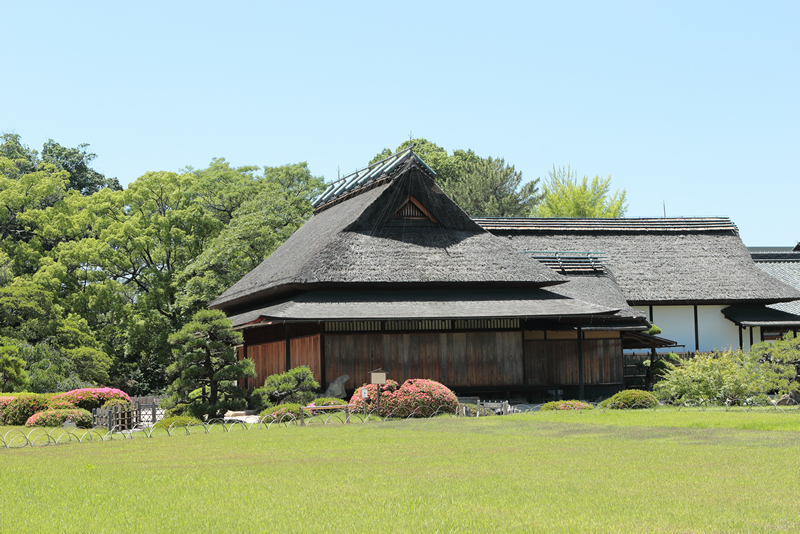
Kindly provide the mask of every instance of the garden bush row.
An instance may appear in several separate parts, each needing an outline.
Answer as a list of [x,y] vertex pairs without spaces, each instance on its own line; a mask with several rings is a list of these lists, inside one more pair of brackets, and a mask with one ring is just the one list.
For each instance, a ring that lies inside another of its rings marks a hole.
[[[91,424],[91,415],[90,410],[108,405],[114,405],[121,406],[130,405],[130,399],[128,395],[119,389],[107,388],[85,388],[58,394],[17,394],[0,397],[0,425],[26,426],[58,426],[69,420],[76,423],[84,424],[87,413]],[[45,412],[49,412],[46,416],[32,417]]]

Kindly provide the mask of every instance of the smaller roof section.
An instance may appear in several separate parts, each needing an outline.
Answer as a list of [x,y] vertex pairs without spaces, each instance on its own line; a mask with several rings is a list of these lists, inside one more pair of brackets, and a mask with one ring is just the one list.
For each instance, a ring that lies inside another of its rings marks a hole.
[[314,209],[318,210],[336,201],[350,196],[355,193],[371,188],[381,183],[392,175],[406,163],[413,159],[433,176],[435,172],[420,158],[414,153],[413,145],[408,148],[345,176],[329,184],[321,195],[311,202]]
[[735,324],[742,327],[762,327],[785,328],[800,328],[800,316],[770,307],[764,306],[734,305],[725,308],[721,310],[724,316]]

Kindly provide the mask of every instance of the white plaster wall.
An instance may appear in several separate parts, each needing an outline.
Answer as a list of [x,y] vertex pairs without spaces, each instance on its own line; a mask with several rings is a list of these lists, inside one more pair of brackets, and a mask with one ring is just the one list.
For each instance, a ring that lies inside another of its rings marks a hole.
[[653,306],[653,316],[651,322],[657,325],[662,331],[661,336],[675,341],[680,345],[685,345],[685,348],[678,348],[677,351],[682,352],[695,352],[694,327],[693,306]]
[[[721,305],[700,305],[698,308],[698,319],[700,351],[711,351],[715,349],[722,350],[734,349],[739,347],[739,331],[737,326],[723,315],[720,311],[727,306]],[[742,332],[742,338],[744,344],[749,342],[749,333]]]
[[[726,305],[698,305],[699,351],[722,350],[739,347],[739,336],[738,327],[720,312]],[[685,345],[685,352],[695,352],[694,311],[692,306],[653,306],[653,322],[663,330],[661,336],[675,341],[680,345]],[[750,345],[749,329],[743,329],[742,338],[744,349],[749,351]],[[760,328],[753,328],[753,344],[760,342]]]

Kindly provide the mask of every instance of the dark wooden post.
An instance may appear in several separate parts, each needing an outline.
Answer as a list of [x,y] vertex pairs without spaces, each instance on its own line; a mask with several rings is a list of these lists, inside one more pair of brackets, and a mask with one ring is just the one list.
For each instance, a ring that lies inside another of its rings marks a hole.
[[695,352],[699,352],[699,331],[698,310],[697,305],[694,305],[694,317],[695,339]]
[[743,330],[741,325],[740,324],[738,328],[739,340],[739,344],[740,350],[743,350],[743,334],[742,330]]
[[285,371],[289,371],[291,368],[291,353],[290,342],[291,340],[289,332],[289,328],[288,324],[284,323],[285,335]]
[[578,358],[578,370],[579,392],[579,400],[584,400],[584,359],[582,337],[582,328],[580,324],[577,326]]

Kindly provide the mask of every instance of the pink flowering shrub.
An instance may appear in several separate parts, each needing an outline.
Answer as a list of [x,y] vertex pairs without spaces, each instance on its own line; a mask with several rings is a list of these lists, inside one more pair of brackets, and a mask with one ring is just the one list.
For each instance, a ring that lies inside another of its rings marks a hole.
[[15,397],[11,396],[0,396],[0,426],[5,424],[4,412],[7,405],[13,401]]
[[91,413],[83,409],[73,408],[71,409],[49,409],[33,414],[25,423],[25,427],[58,427],[69,421],[73,423],[80,428],[92,428],[92,417]]
[[541,408],[542,411],[562,410],[589,410],[594,409],[593,405],[577,400],[560,400],[546,403]]
[[[381,386],[381,398],[378,413],[381,417],[391,416],[398,417],[427,417],[439,413],[455,413],[458,406],[458,401],[455,395],[449,388],[433,380],[421,379],[408,379],[400,386],[394,380],[387,380],[386,384]],[[370,384],[357,388],[349,403],[356,410],[371,410],[376,406],[378,386]],[[367,388],[369,393],[369,399],[362,399],[361,394],[362,388]]]
[[47,409],[48,405],[49,395],[33,394],[22,394],[16,396],[4,406],[2,416],[3,424],[8,425],[24,425],[31,416],[36,413]]
[[51,398],[48,404],[48,409],[73,409],[77,407],[71,402],[65,399],[59,398]]
[[54,395],[51,402],[58,400],[65,400],[82,409],[89,410],[103,406],[106,402],[112,399],[121,399],[130,403],[130,397],[124,392],[118,389],[110,388],[85,388],[73,390],[65,393]]

